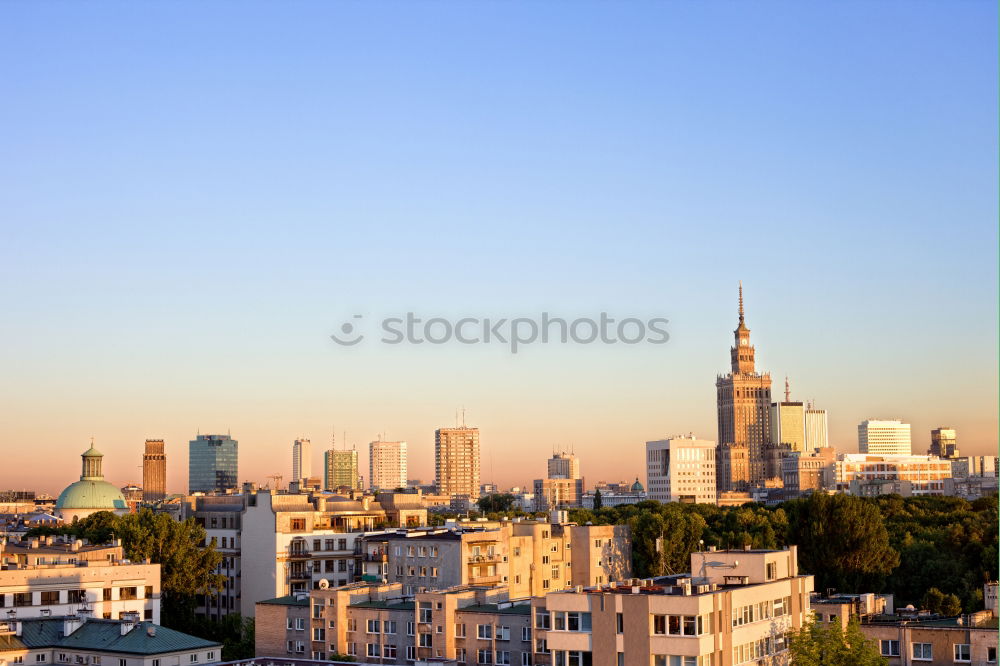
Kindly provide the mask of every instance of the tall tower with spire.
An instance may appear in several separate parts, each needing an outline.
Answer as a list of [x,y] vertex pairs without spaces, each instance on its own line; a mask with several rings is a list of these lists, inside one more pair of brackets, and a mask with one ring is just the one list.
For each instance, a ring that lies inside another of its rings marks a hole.
[[770,412],[771,400],[771,379],[769,374],[757,372],[755,365],[755,350],[750,341],[750,330],[746,325],[744,309],[742,283],[739,287],[738,325],[734,332],[734,345],[731,349],[731,373],[717,376],[718,441],[720,449],[720,456],[725,456],[746,446],[749,460],[748,478],[718,478],[719,491],[744,489],[747,481],[751,484],[765,481],[765,467],[764,450],[771,442]]

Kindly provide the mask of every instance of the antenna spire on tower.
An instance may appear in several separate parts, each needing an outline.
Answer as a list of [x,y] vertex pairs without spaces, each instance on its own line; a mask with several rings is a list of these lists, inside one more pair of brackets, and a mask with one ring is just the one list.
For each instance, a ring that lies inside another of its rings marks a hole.
[[741,324],[744,323],[744,310],[743,299],[742,282],[740,279],[739,284],[739,306],[738,310],[739,314],[739,321]]
[[785,402],[790,402],[790,386],[788,377],[786,374],[785,381]]

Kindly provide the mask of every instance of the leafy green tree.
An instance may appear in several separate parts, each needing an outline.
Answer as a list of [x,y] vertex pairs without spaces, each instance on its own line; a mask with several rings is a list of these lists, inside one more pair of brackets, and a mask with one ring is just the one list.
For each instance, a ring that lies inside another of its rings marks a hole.
[[962,610],[962,603],[958,596],[954,593],[946,595],[941,605],[941,615],[948,617],[954,617],[961,614]]
[[593,501],[593,510],[597,511],[601,509],[603,505],[603,501],[601,493],[599,489],[595,489]]
[[804,570],[816,575],[816,589],[833,588],[848,591],[880,591],[886,578],[900,563],[899,553],[890,546],[888,533],[881,514],[874,504],[861,498],[843,494],[812,493],[809,498],[784,503],[788,518],[788,531],[787,542],[798,545],[800,562]]
[[881,666],[889,663],[880,653],[877,644],[864,635],[856,619],[852,619],[845,632],[838,621],[826,624],[811,621],[801,629],[791,633],[789,650],[791,654],[791,662],[797,666]]
[[934,613],[940,614],[945,600],[945,594],[935,587],[932,587],[927,590],[920,603],[920,608]]
[[641,513],[629,523],[633,540],[633,563],[637,576],[657,576],[688,571],[690,562],[690,554],[699,548],[706,523],[698,513],[686,510],[678,503],[662,504],[656,503],[652,510]]
[[223,557],[215,549],[214,543],[205,544],[206,530],[190,518],[180,523],[164,513],[157,514],[145,508],[138,513],[119,517],[115,524],[116,535],[122,539],[126,557],[138,561],[146,559],[161,565],[161,616],[163,625],[184,630],[193,617],[198,595],[213,595],[223,588],[224,577],[214,572]]
[[480,497],[477,503],[481,513],[485,514],[488,512],[495,512],[502,513],[514,510],[515,498],[512,494],[506,493],[504,494],[491,494]]

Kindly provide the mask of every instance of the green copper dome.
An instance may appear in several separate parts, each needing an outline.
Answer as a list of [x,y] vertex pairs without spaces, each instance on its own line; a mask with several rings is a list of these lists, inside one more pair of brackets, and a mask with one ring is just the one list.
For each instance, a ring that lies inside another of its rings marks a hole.
[[631,487],[631,492],[637,493],[644,492],[644,488],[637,478],[633,485]]
[[105,510],[126,510],[128,506],[120,490],[112,484],[105,481],[102,472],[102,463],[103,455],[94,446],[91,441],[91,447],[82,454],[82,472],[80,480],[67,487],[60,495],[56,504],[56,509],[84,509],[96,511]]
[[69,485],[60,495],[56,504],[56,509],[75,509],[120,510],[128,508],[125,500],[120,490],[110,483],[102,480],[82,480]]

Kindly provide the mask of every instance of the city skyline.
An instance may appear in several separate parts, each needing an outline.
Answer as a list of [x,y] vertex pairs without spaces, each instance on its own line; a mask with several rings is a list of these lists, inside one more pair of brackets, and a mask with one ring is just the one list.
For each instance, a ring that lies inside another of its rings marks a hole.
[[[641,476],[644,442],[686,432],[717,439],[714,377],[728,372],[737,282],[743,280],[758,367],[791,381],[792,398],[828,411],[829,442],[843,453],[857,450],[857,424],[871,417],[912,423],[914,451],[926,451],[933,427],[954,426],[964,456],[997,451],[997,7],[987,3],[877,3],[859,13],[838,3],[711,7],[701,3],[619,6],[585,2],[570,14],[553,5],[398,5],[384,12],[365,4],[279,8],[247,1],[238,13],[223,5],[201,7],[197,22],[184,7],[163,4],[137,11],[108,6],[12,4],[0,26],[0,58],[10,63],[0,121],[8,130],[0,172],[6,243],[0,244],[1,361],[0,436],[9,464],[0,484],[55,492],[79,474],[70,457],[94,435],[113,483],[139,482],[143,440],[165,440],[168,492],[187,488],[187,444],[198,432],[231,433],[241,442],[240,480],[288,474],[288,444],[300,436],[313,440],[313,470],[333,423],[362,454],[377,434],[409,443],[409,475],[433,482],[433,433],[464,406],[482,433],[482,481],[525,485],[544,474],[544,452],[573,447],[589,482]],[[670,341],[662,345],[529,345],[516,354],[490,345],[335,345],[328,336],[357,314],[374,317],[410,312],[497,317],[538,315],[668,318]]]

